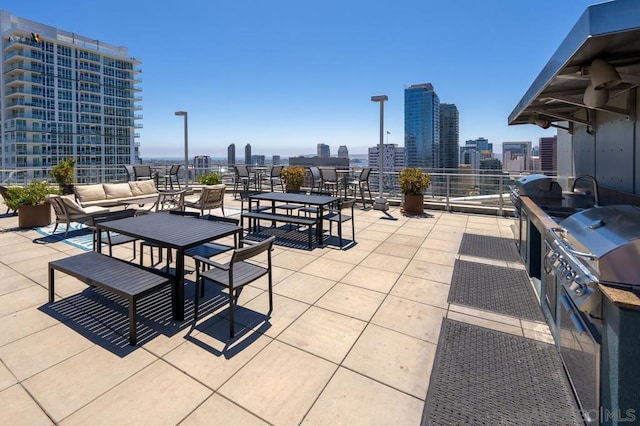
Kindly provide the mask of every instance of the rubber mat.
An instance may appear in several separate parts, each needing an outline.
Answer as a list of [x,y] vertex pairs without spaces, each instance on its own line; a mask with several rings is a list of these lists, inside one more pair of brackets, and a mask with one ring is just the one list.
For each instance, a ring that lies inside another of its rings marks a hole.
[[562,425],[583,425],[582,418],[564,371],[560,357],[553,345],[444,318],[441,330],[435,359],[422,417],[421,425],[529,425],[533,424]]
[[527,274],[524,270],[466,261],[457,259],[455,264],[448,298],[448,302],[472,307],[529,320],[544,322],[544,318],[539,304]]
[[519,261],[520,257],[514,240],[509,238],[503,238],[474,234],[464,233],[459,250],[459,254],[487,258],[504,261],[513,262]]

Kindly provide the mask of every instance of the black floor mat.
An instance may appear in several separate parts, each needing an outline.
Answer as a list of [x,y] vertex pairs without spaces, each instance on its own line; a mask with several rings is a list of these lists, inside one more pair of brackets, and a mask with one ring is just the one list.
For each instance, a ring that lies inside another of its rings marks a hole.
[[475,234],[464,233],[459,250],[459,254],[487,258],[504,261],[513,262],[519,261],[520,257],[513,239],[488,236]]
[[444,318],[441,330],[435,359],[422,418],[421,425],[526,425],[536,424],[559,425],[583,425],[582,419],[569,384],[565,376],[560,357],[553,345]]
[[448,298],[448,302],[472,307],[529,320],[544,322],[544,318],[527,274],[524,270],[485,264],[481,263],[456,260]]

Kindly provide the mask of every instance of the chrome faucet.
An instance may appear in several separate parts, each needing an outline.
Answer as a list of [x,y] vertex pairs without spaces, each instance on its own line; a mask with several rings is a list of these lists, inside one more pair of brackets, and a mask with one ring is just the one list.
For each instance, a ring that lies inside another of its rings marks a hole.
[[599,192],[598,184],[596,178],[590,175],[581,175],[574,180],[572,187],[572,192],[575,192],[576,183],[581,179],[586,179],[591,181],[593,185],[594,207],[599,207],[600,205]]

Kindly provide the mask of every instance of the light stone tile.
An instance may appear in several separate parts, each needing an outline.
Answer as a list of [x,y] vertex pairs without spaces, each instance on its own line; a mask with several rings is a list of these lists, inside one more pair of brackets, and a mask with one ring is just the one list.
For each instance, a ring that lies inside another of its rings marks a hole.
[[436,225],[431,233],[436,232],[449,234],[455,237],[464,233],[465,229],[465,226],[463,222],[458,223],[454,222],[447,223],[440,220]]
[[552,335],[547,333],[544,333],[528,329],[523,329],[524,337],[543,342],[545,343],[554,344],[554,339]]
[[301,421],[337,368],[335,364],[280,342],[274,341],[263,350],[242,369],[220,388],[219,393],[263,419],[274,424],[297,424]]
[[[275,289],[278,284],[289,276],[295,272],[293,270],[277,267],[272,267],[272,284]],[[262,290],[268,290],[268,276],[263,276],[250,284],[250,286],[258,288]]]
[[274,288],[274,293],[310,304],[314,303],[336,284],[335,281],[315,276],[297,272],[284,279],[278,286]]
[[434,223],[420,222],[414,222],[418,225],[409,225],[412,223],[410,222],[398,229],[398,230],[392,235],[396,237],[401,236],[409,236],[419,238],[423,240],[428,236],[434,227]]
[[490,265],[505,267],[509,267],[508,262],[494,259],[465,255],[460,255],[458,259],[465,261],[485,264]]
[[298,250],[296,251],[284,251],[277,255],[272,257],[272,264],[274,267],[278,267],[291,270],[292,271],[297,271],[316,260],[317,256],[310,255]]
[[214,390],[218,388],[239,370],[272,340],[264,334],[246,328],[236,327],[234,339],[229,337],[229,324],[227,320],[216,322],[209,327],[191,336],[181,345],[163,357],[163,359]]
[[278,337],[279,341],[285,342],[318,356],[339,364],[344,358],[362,332],[367,323],[344,315],[314,307],[312,307],[302,315],[286,330]]
[[86,289],[88,285],[73,277],[56,271],[55,280],[55,290],[56,300],[80,293]]
[[0,296],[0,317],[1,317],[35,306],[39,306],[48,301],[48,292],[41,286],[34,284],[34,285]]
[[[42,249],[36,249],[29,259],[18,262],[12,263],[12,268],[34,281],[38,283],[44,283],[48,282],[48,267],[47,269],[48,262],[68,257],[67,254],[57,251],[49,252],[46,254],[42,255],[40,251]],[[34,268],[34,265],[42,265],[39,267]]]
[[440,231],[437,225],[430,233],[428,237],[429,238],[445,241],[457,242],[458,244],[461,242],[464,232],[454,232]]
[[98,346],[94,346],[22,382],[29,392],[57,423],[61,420],[137,372],[154,362],[156,358],[144,350],[136,350],[121,357]]
[[450,310],[468,315],[477,317],[518,327],[522,326],[519,318],[518,318],[507,315],[502,315],[498,313],[491,312],[463,305],[451,304],[449,307]]
[[522,328],[526,330],[530,330],[538,332],[547,334],[551,334],[551,332],[548,325],[545,323],[520,319],[521,324]]
[[[235,313],[235,322],[242,325],[259,331],[271,337],[275,337],[285,329],[305,311],[309,308],[310,305],[277,294],[273,294],[273,312],[269,315],[268,293],[265,292],[245,305],[237,305]],[[225,317],[224,324],[228,325],[228,312],[226,309],[218,315]]]
[[376,248],[380,245],[383,240],[376,240],[363,238],[365,237],[360,234],[356,234],[357,241],[355,246],[351,249],[347,250],[348,251],[355,249],[367,252],[367,255]]
[[349,285],[338,283],[318,301],[315,305],[319,307],[366,321],[369,321],[384,299],[385,295],[381,293]]
[[302,268],[300,272],[324,278],[335,281],[341,280],[348,272],[354,268],[354,265],[349,263],[323,258],[319,258],[310,264]]
[[364,426],[375,425],[416,425],[420,423],[424,403],[423,401],[391,388],[371,379],[344,368],[339,368],[304,420],[302,424],[331,426],[336,425]]
[[1,391],[17,383],[17,379],[13,375],[4,365],[1,361],[0,363],[0,391]]
[[451,266],[455,266],[455,261],[458,256],[457,254],[440,250],[422,247],[417,250],[413,259],[442,265]]
[[182,426],[192,426],[214,424],[217,426],[235,426],[239,425],[246,426],[252,426],[269,425],[252,414],[219,395],[215,394],[209,398],[180,424]]
[[412,260],[407,266],[404,272],[407,275],[425,279],[440,282],[446,284],[450,284],[453,276],[453,268],[454,267],[416,260]]
[[9,268],[0,268],[0,277],[3,277],[0,281],[0,296],[9,293],[29,287],[35,285],[36,283],[24,276],[16,272]]
[[422,244],[421,247],[431,249],[444,251],[457,254],[459,250],[460,245],[460,241],[441,240],[433,238],[432,239],[429,235]]
[[356,266],[353,270],[346,275],[340,282],[343,283],[365,288],[383,293],[388,293],[400,276],[400,274],[389,270],[382,270],[374,269],[370,266]]
[[352,264],[358,264],[366,257],[371,253],[366,250],[361,249],[361,245],[359,243],[355,246],[347,250],[326,250],[326,252],[323,256],[323,258],[344,262]]
[[373,318],[371,322],[378,325],[424,340],[437,344],[442,320],[447,314],[446,310],[405,299],[389,295]]
[[8,425],[27,425],[31,426],[44,425],[52,425],[53,423],[36,403],[20,385],[15,385],[0,392],[0,405],[2,407],[2,423]]
[[77,425],[150,424],[177,424],[212,394],[210,390],[162,360],[158,360],[144,369],[74,413],[61,422],[62,425]]
[[[362,261],[360,265],[361,266],[372,268],[372,274],[376,274],[378,269],[398,273],[402,273],[407,265],[409,264],[410,260],[408,259],[385,254],[377,253],[373,252]],[[386,243],[381,244],[385,245]]]
[[85,350],[93,345],[90,341],[63,324],[59,324],[0,347],[0,358],[19,380],[23,380]]
[[417,251],[417,247],[401,244],[392,243],[387,240],[378,247],[375,251],[376,254],[390,255],[390,256],[403,258],[407,259],[411,259]]
[[520,336],[523,336],[522,328],[500,322],[493,321],[486,319],[474,316],[472,316],[453,311],[450,310],[447,315],[447,318],[458,321],[474,325],[508,333]]
[[415,228],[411,228],[411,233],[407,235],[396,233],[392,235],[387,239],[386,243],[391,243],[396,244],[407,245],[413,247],[420,247],[420,246],[424,240],[424,237],[415,235]]
[[360,373],[421,399],[425,398],[435,355],[437,345],[387,329],[369,324],[345,360],[343,365]]
[[6,344],[17,340],[29,335],[53,326],[59,324],[59,321],[34,307],[18,312],[0,318],[0,330],[3,330],[0,334],[0,347]]
[[390,235],[390,233],[382,232],[369,228],[360,232],[356,237],[357,240],[362,239],[367,239],[376,241],[381,242],[386,240]]
[[442,308],[447,310],[448,304],[447,300],[450,286],[446,284],[406,275],[402,275],[393,288],[390,293],[392,295],[412,300],[418,302]]

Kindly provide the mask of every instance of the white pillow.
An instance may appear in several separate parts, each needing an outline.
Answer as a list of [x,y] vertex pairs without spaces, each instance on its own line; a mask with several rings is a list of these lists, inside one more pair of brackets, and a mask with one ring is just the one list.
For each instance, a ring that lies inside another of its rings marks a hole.
[[133,195],[130,187],[128,183],[117,183],[115,184],[103,184],[105,193],[107,199],[115,199],[131,197]]
[[93,185],[74,185],[73,189],[79,202],[84,202],[104,200],[106,197],[106,195],[102,184],[95,184]]

